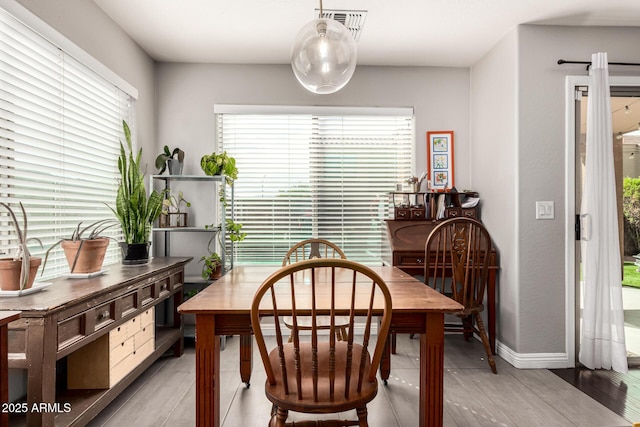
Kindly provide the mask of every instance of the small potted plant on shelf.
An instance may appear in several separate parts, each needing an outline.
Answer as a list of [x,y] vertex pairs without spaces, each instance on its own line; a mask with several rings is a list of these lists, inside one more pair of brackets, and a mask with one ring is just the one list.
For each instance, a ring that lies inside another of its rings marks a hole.
[[188,227],[188,217],[186,212],[181,212],[182,204],[186,207],[190,207],[191,203],[185,199],[182,191],[179,191],[177,195],[172,195],[167,189],[163,193],[165,197],[162,203],[162,209],[159,218],[159,227],[163,228],[176,227]]
[[0,289],[12,291],[21,290],[31,288],[35,279],[39,267],[42,261],[41,257],[32,257],[28,248],[28,243],[32,241],[37,242],[42,248],[42,242],[37,238],[27,238],[27,214],[21,201],[19,205],[23,220],[23,225],[21,226],[12,208],[6,203],[0,202],[0,206],[6,210],[11,218],[18,243],[17,253],[12,257],[0,259]]
[[182,173],[185,152],[179,148],[175,148],[172,152],[166,144],[162,153],[156,157],[155,164],[156,168],[159,169],[159,175],[163,174],[168,165],[169,173],[171,175],[181,175]]
[[101,234],[118,223],[115,219],[103,219],[82,227],[82,221],[78,224],[68,239],[62,239],[52,245],[46,252],[43,267],[43,273],[50,253],[56,246],[60,245],[64,251],[70,270],[71,274],[84,274],[100,272],[111,237],[104,236]]
[[201,159],[201,167],[205,174],[211,176],[220,175],[224,175],[228,184],[233,186],[233,180],[237,179],[238,174],[238,170],[235,159],[227,154],[225,150],[223,153],[213,153],[209,155],[204,155]]
[[153,223],[160,214],[162,207],[162,197],[155,189],[147,196],[144,180],[145,174],[140,165],[142,150],[141,148],[135,157],[133,153],[130,128],[124,120],[123,125],[128,151],[125,151],[124,144],[120,143],[120,155],[118,161],[118,168],[120,172],[120,180],[117,192],[115,209],[111,208],[120,223],[124,236],[124,242],[120,243],[123,257],[122,263],[126,265],[147,264],[149,257],[150,234]]

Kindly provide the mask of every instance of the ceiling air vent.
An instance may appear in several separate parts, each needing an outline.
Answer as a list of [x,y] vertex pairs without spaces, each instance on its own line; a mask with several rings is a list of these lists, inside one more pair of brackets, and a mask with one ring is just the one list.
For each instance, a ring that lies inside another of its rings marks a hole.
[[351,33],[355,41],[358,41],[367,15],[367,11],[359,10],[342,10],[324,9],[323,7],[323,15],[320,17],[320,10],[315,8],[314,18],[320,18],[333,19],[343,24]]

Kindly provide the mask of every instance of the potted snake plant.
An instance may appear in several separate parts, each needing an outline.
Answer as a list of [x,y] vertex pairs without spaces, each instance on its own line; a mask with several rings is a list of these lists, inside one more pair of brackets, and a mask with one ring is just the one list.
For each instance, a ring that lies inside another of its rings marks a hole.
[[146,264],[149,258],[150,234],[153,222],[159,217],[162,207],[162,197],[155,189],[147,196],[144,180],[145,173],[141,166],[142,148],[134,156],[131,139],[131,130],[123,119],[123,128],[127,146],[127,151],[121,141],[120,144],[120,155],[118,159],[118,167],[120,174],[119,186],[117,192],[115,209],[111,208],[120,223],[124,237],[124,241],[120,243],[122,254],[122,263],[126,265]]

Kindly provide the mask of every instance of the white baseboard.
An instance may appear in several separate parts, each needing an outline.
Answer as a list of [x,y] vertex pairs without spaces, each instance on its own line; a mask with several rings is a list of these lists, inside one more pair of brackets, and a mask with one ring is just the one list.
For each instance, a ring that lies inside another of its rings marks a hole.
[[567,353],[518,353],[496,340],[496,352],[500,357],[518,369],[560,369],[572,367],[574,365],[569,363],[569,359]]

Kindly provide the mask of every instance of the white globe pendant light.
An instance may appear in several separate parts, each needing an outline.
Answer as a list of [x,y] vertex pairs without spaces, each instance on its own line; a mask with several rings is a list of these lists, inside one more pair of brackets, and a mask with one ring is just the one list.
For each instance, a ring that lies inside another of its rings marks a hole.
[[[357,50],[355,41],[347,28],[336,20],[320,18],[312,21],[301,28],[293,44],[291,56],[291,63],[294,74],[303,87],[316,94],[330,94],[336,92],[345,86],[351,78],[355,70],[357,58]],[[322,17],[322,2],[320,8]]]

